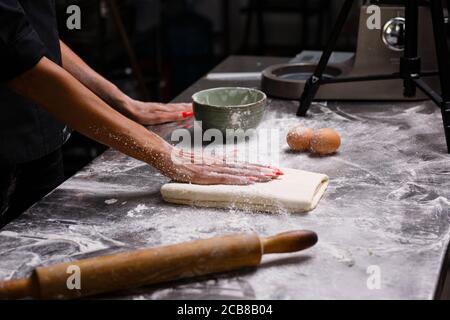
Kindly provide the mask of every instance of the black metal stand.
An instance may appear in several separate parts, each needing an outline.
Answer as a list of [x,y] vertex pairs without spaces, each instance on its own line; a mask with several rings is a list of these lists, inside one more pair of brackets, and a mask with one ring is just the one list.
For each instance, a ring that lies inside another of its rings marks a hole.
[[[321,85],[333,83],[398,79],[404,79],[404,97],[415,97],[417,87],[441,108],[448,153],[450,153],[450,72],[449,49],[447,41],[447,31],[444,14],[443,0],[428,0],[431,11],[438,66],[439,72],[421,72],[421,60],[418,54],[418,16],[419,0],[405,0],[405,46],[404,55],[401,59],[399,73],[380,75],[372,75],[357,77],[323,78],[323,74],[326,69],[331,55],[351,10],[354,0],[346,0],[343,5],[326,47],[315,71],[306,83],[304,91],[300,99],[300,106],[297,113],[298,116],[305,116]],[[422,78],[439,74],[441,89],[441,94],[436,93]],[[448,8],[450,8],[450,0],[447,0]]]

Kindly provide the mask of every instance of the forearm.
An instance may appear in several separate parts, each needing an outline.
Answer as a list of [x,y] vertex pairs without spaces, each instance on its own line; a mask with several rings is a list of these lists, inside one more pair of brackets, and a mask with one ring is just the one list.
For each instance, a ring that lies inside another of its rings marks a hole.
[[29,98],[37,103],[61,121],[83,134],[93,139],[120,151],[132,157],[150,164],[161,170],[167,161],[171,146],[159,137],[142,126],[125,117],[109,106],[66,71],[46,58],[43,58],[35,67],[10,82],[11,88],[20,94]]
[[89,67],[81,58],[68,47],[64,42],[60,41],[61,46],[62,60],[63,68],[85,86],[106,102],[107,104],[124,114],[128,115],[127,105],[131,99],[127,95],[122,92],[119,88],[96,72],[96,71]]
[[165,104],[154,102],[145,102],[133,99],[122,92],[119,88],[96,72],[91,68],[67,46],[60,40],[61,47],[63,68],[68,72],[86,87],[93,92],[110,106],[129,118],[141,124],[148,125],[155,125],[175,121],[182,121],[193,116],[192,103],[178,103]]

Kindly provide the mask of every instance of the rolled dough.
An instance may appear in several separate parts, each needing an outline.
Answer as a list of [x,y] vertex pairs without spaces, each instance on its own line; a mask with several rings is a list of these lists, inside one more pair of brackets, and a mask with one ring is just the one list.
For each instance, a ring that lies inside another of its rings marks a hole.
[[293,169],[281,169],[286,174],[277,179],[266,183],[262,183],[246,186],[218,185],[201,185],[177,183],[169,183],[164,185],[161,189],[161,193],[165,201],[171,203],[204,207],[223,208],[233,208],[269,212],[276,212],[284,209],[292,213],[299,213],[313,210],[317,205],[324,193],[328,185],[329,179],[326,175]]

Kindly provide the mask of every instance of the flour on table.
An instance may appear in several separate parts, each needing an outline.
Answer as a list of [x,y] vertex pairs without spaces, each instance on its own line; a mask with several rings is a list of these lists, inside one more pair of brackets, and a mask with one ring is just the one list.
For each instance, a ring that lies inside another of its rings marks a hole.
[[116,203],[119,201],[116,199],[110,199],[103,201],[106,203],[104,204],[111,205]]
[[127,216],[130,217],[142,217],[142,213],[147,210],[149,209],[146,205],[142,204],[140,204],[136,206],[137,207],[127,212]]

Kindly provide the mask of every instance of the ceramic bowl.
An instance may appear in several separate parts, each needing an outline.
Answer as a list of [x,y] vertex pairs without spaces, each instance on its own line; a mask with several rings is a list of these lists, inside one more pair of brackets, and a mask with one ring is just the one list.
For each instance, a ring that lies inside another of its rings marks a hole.
[[203,130],[212,129],[217,129],[225,133],[227,129],[236,130],[242,129],[244,131],[258,127],[264,115],[267,99],[266,95],[261,91],[249,88],[233,87],[222,87],[201,91],[193,95],[194,109],[195,117],[197,121],[201,121]]

